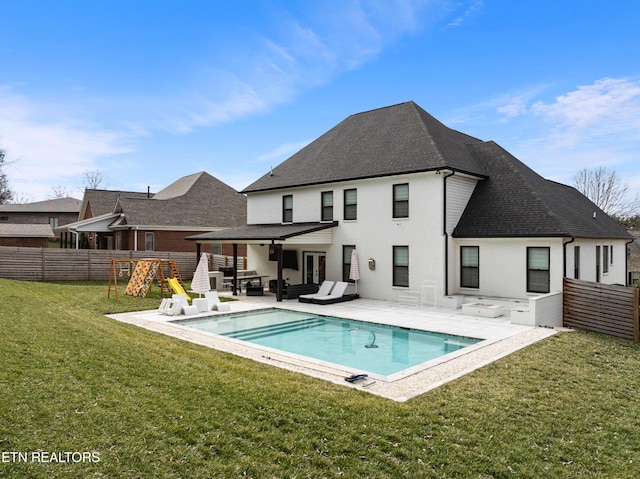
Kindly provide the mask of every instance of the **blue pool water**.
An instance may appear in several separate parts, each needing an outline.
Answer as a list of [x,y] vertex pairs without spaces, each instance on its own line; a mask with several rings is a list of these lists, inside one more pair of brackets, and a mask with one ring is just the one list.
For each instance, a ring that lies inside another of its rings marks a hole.
[[348,367],[356,372],[368,372],[387,376],[482,341],[479,339],[443,334],[333,317],[272,308],[248,312],[219,315],[209,317],[177,320],[173,322],[183,326],[240,340]]

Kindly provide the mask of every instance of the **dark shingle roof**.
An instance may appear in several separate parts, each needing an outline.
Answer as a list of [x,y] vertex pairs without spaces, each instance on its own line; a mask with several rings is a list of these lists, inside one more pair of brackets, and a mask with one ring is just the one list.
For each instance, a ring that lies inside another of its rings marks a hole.
[[125,223],[129,226],[141,225],[148,226],[197,227],[205,228],[238,226],[246,223],[246,197],[229,186],[204,171],[181,178],[156,194],[151,198],[142,198],[120,197],[118,201],[118,211],[125,213]]
[[[94,217],[113,212],[117,200],[122,197],[139,198],[146,198],[154,196],[149,193],[114,190],[92,189],[85,189],[83,202],[79,217],[80,220],[90,217]],[[91,211],[87,216],[87,209]]]
[[549,237],[572,236],[588,238],[630,238],[629,234],[616,222],[610,218],[594,204],[574,188],[545,179],[536,173],[494,142],[470,144],[469,149],[489,174],[487,179],[479,181],[453,234],[454,237]]
[[246,188],[243,192],[252,192],[298,186],[402,174],[448,168],[481,176],[485,173],[481,165],[477,163],[465,145],[480,140],[448,128],[413,102],[407,102],[401,104],[352,115],[281,164]]

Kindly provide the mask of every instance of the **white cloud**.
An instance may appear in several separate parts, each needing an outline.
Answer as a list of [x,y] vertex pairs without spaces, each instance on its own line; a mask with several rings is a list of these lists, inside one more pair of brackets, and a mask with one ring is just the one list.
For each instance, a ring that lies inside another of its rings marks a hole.
[[299,142],[283,144],[268,152],[262,154],[257,157],[258,162],[264,162],[272,160],[277,160],[278,164],[279,163],[303,148],[311,142],[306,141],[302,142]]
[[475,0],[463,13],[455,18],[455,19],[448,23],[447,27],[453,28],[461,26],[464,22],[474,15],[474,14],[484,6],[482,0]]
[[6,87],[1,87],[0,93],[0,147],[6,150],[6,172],[10,182],[11,189],[18,194],[26,194],[38,199],[45,199],[53,186],[63,186],[71,190],[80,186],[82,172],[98,168],[99,161],[102,157],[131,151],[130,136],[126,133],[100,129],[76,118],[65,117],[55,118],[55,112],[47,111],[45,106],[38,107]]

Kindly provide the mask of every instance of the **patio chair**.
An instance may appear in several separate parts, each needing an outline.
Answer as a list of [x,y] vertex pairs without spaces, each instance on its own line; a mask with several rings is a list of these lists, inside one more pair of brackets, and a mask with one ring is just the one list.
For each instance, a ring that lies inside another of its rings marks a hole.
[[227,304],[220,301],[217,291],[211,290],[213,291],[208,291],[204,293],[204,295],[208,302],[208,311],[214,310],[221,311],[230,311],[230,305]]
[[311,299],[318,297],[323,297],[329,295],[331,291],[334,287],[335,282],[324,280],[319,289],[316,293],[299,295],[298,300],[301,302],[310,302]]

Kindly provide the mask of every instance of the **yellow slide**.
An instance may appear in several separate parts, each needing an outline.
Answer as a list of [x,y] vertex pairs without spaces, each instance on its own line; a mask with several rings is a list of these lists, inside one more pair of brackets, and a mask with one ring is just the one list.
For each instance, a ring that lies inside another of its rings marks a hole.
[[175,294],[184,294],[186,297],[187,301],[191,302],[191,298],[186,292],[182,286],[177,279],[178,278],[172,277],[174,278],[168,278],[167,281],[169,285]]

